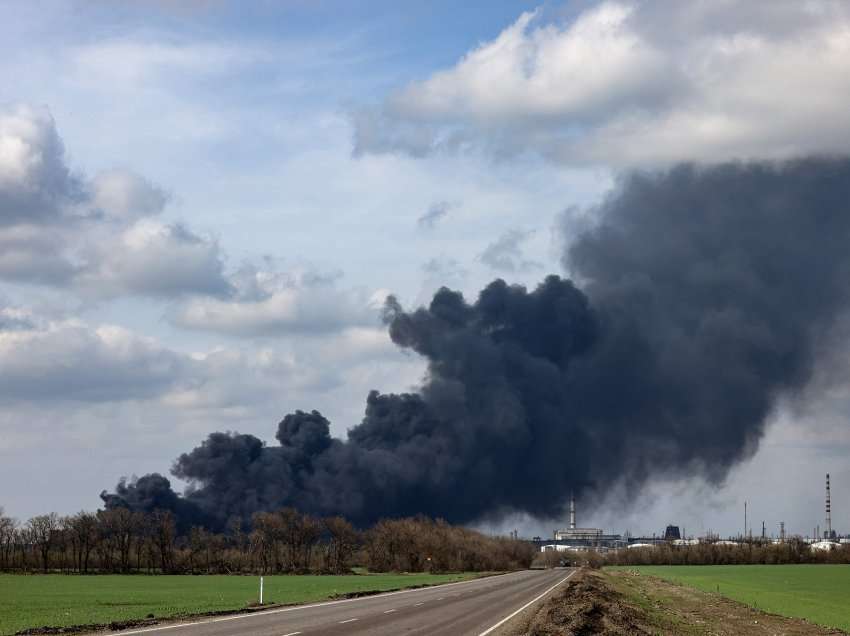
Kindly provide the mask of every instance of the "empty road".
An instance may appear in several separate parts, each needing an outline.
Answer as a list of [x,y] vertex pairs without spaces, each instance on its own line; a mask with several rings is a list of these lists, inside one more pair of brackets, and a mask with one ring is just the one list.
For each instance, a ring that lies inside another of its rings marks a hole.
[[235,615],[184,623],[115,632],[124,636],[143,634],[150,636],[228,636],[247,634],[254,636],[355,636],[359,635],[396,636],[400,634],[430,636],[496,636],[501,628],[508,625],[510,619],[526,607],[544,599],[574,573],[570,568],[540,571],[528,571],[427,588],[382,594],[373,596],[282,608],[250,614]]

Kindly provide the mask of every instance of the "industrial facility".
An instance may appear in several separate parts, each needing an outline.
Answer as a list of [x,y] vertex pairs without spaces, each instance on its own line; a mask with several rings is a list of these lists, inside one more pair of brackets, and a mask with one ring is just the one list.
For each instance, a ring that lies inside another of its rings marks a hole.
[[605,534],[602,529],[576,527],[576,504],[574,494],[571,494],[570,503],[570,520],[568,529],[554,530],[552,540],[546,541],[536,537],[535,542],[541,551],[574,551],[593,550],[602,552],[623,547],[628,544],[620,534]]
[[736,537],[723,538],[710,532],[704,536],[696,538],[688,538],[684,530],[673,524],[667,526],[663,534],[648,536],[635,536],[616,534],[606,534],[602,528],[578,527],[576,521],[576,503],[574,495],[570,496],[569,517],[569,526],[565,529],[554,529],[551,540],[535,537],[531,540],[541,552],[554,551],[591,551],[605,552],[627,548],[650,548],[660,545],[669,545],[675,548],[685,548],[692,545],[707,544],[726,546],[735,546],[751,543],[784,543],[792,540],[808,544],[812,550],[831,550],[845,544],[850,544],[850,536],[842,536],[832,527],[832,513],[830,475],[826,473],[825,508],[825,527],[822,532],[819,525],[814,527],[810,536],[786,536],[785,521],[779,521],[779,536],[768,536],[766,522],[762,521],[761,537],[754,537],[747,516],[747,502],[744,503],[744,532]]

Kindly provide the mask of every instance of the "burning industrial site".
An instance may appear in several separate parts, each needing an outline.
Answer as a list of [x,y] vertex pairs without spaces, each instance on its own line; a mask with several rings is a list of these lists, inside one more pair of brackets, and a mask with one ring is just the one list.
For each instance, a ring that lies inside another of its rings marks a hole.
[[848,301],[850,161],[842,158],[807,158],[789,161],[691,165],[626,175],[593,212],[596,224],[569,240],[561,262],[567,275],[550,274],[532,290],[496,279],[471,300],[448,288],[439,289],[427,306],[404,308],[390,295],[383,311],[392,342],[427,359],[427,374],[416,392],[384,395],[378,386],[367,396],[364,419],[351,425],[346,439],[334,439],[320,410],[290,412],[279,422],[272,444],[250,434],[217,432],[175,460],[172,475],[190,485],[184,496],[175,493],[166,477],[154,474],[127,481],[102,497],[108,507],[125,506],[135,510],[167,509],[205,525],[221,528],[232,516],[248,521],[253,513],[289,505],[316,514],[341,514],[360,524],[419,513],[465,523],[516,511],[544,519],[563,515],[569,494],[603,493],[616,486],[637,494],[649,479],[693,474],[720,485],[732,467],[754,454],[778,399],[803,392],[822,356],[834,349],[833,327],[848,308]]

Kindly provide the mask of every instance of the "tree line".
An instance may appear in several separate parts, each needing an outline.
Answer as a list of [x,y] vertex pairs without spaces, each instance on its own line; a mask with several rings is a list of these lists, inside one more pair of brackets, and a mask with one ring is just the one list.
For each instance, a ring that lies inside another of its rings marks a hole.
[[782,543],[773,543],[765,541],[754,541],[741,543],[737,545],[727,545],[716,543],[705,543],[688,546],[659,545],[654,547],[627,549],[608,553],[601,559],[602,563],[610,565],[710,565],[767,564],[850,563],[850,545],[846,544],[837,545],[834,549],[826,550],[813,549],[809,544],[801,539],[794,537]]
[[535,554],[532,544],[513,538],[488,536],[476,531],[423,517],[383,520],[362,531],[340,516],[317,518],[290,508],[254,514],[249,528],[234,518],[220,534],[196,526],[181,534],[171,511],[135,512],[120,508],[62,516],[52,513],[33,517],[23,524],[5,515],[0,507],[0,570],[9,572],[124,573],[214,574],[349,573],[356,565],[377,572],[397,571],[404,572],[490,571],[528,568]]

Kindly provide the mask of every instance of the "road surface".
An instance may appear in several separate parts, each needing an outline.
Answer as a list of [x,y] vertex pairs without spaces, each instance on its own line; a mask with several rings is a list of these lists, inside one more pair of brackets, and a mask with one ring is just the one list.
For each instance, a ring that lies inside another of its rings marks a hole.
[[231,636],[245,634],[253,636],[397,636],[402,634],[413,636],[494,636],[524,609],[540,602],[576,572],[570,569],[526,571],[440,586],[382,594],[373,596],[282,608],[250,614],[244,614],[116,632],[124,636],[143,634],[147,636]]

